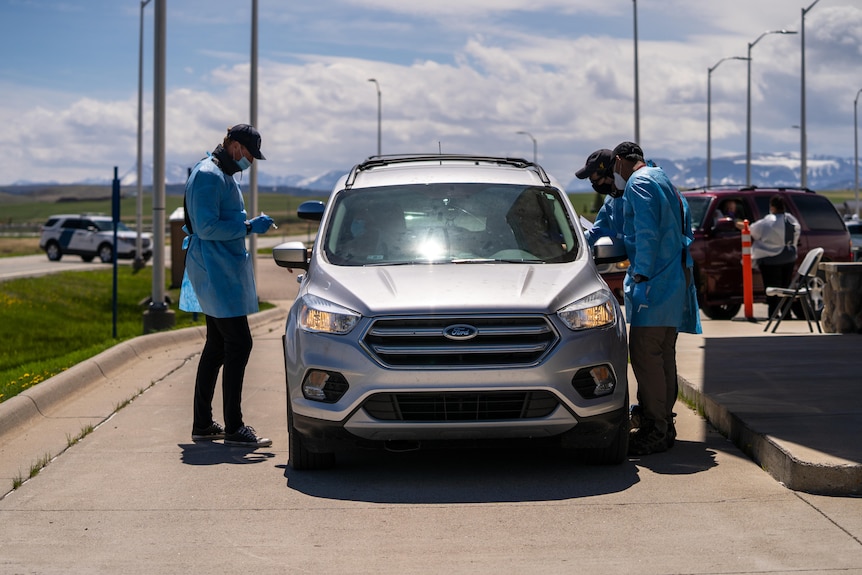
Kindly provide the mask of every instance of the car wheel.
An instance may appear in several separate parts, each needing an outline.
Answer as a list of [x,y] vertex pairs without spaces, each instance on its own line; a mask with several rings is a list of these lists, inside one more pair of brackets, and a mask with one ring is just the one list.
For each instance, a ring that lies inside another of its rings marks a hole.
[[701,305],[701,309],[708,318],[715,320],[729,320],[735,317],[741,308],[741,304],[736,303],[734,304],[712,305]]
[[592,465],[617,465],[626,461],[628,453],[629,434],[630,424],[627,416],[622,422],[617,430],[613,440],[608,446],[601,448],[583,448],[575,450],[576,458],[583,462]]
[[330,468],[334,466],[335,462],[335,454],[331,452],[325,452],[321,453],[309,451],[304,444],[304,438],[293,426],[293,420],[292,413],[288,407],[288,431],[289,437],[288,456],[289,454],[288,465],[295,470],[313,470]]
[[113,249],[111,245],[106,243],[101,245],[98,250],[98,254],[100,259],[103,263],[111,263],[113,260]]
[[93,261],[93,260],[95,256],[93,255],[82,255],[81,258],[83,261],[88,263]]
[[63,254],[61,249],[59,245],[56,241],[51,241],[46,245],[45,249],[47,257],[51,261],[60,261]]
[[823,293],[823,289],[825,285],[825,280],[818,275],[810,278],[808,282],[808,288],[813,304],[815,314],[819,317],[822,312],[824,306]]

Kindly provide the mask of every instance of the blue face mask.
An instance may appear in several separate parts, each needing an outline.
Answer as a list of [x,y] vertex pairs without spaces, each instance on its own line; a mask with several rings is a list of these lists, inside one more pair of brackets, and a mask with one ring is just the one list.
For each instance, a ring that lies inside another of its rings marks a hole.
[[235,160],[241,172],[247,169],[251,166],[251,162],[243,155],[239,160]]

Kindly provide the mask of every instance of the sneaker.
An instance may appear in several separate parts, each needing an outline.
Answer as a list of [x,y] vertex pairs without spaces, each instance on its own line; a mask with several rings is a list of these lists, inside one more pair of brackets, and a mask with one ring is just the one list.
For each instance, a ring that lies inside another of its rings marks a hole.
[[249,426],[244,426],[235,432],[230,434],[226,434],[224,441],[225,445],[232,445],[250,447],[267,447],[272,445],[272,439],[257,436],[254,429]]
[[666,451],[668,448],[668,439],[667,434],[660,431],[653,425],[649,425],[641,428],[630,434],[628,454],[631,455],[642,456]]
[[207,427],[202,429],[193,427],[192,432],[192,440],[195,441],[208,440],[223,439],[225,436],[225,430],[218,422],[213,422]]

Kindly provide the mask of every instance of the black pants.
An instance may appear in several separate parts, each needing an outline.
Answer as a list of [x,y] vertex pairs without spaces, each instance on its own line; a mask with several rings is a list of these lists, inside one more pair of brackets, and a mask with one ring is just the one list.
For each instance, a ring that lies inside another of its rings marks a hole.
[[207,333],[206,342],[201,355],[195,384],[194,405],[194,427],[201,429],[208,427],[213,420],[212,411],[212,402],[220,368],[223,368],[222,381],[224,425],[227,433],[234,433],[244,425],[241,407],[242,389],[245,369],[252,349],[252,338],[246,316],[227,318],[216,318],[206,315]]
[[[794,262],[786,264],[772,265],[758,264],[758,268],[761,273],[763,281],[764,289],[768,287],[788,287],[792,281]],[[777,296],[767,296],[768,314],[770,318],[778,306],[781,298]]]
[[669,423],[673,421],[673,408],[677,398],[678,388],[676,358],[676,343],[678,333],[676,327],[643,327],[631,326],[629,332],[629,350],[632,369],[637,380],[637,390],[638,400],[646,419],[653,423],[659,431],[666,432]]

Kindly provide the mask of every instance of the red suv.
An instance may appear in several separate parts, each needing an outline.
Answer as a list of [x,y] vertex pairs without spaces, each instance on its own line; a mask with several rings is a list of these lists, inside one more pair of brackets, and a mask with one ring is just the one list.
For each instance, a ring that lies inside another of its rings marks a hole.
[[[814,247],[822,247],[824,251],[823,261],[851,261],[850,235],[841,217],[831,202],[825,197],[805,188],[762,188],[750,186],[742,187],[701,188],[683,192],[691,211],[695,239],[690,249],[694,260],[700,308],[706,316],[712,319],[731,319],[737,314],[743,304],[741,252],[741,233],[735,226],[735,220],[747,219],[751,223],[769,214],[769,199],[776,194],[783,197],[788,210],[799,222],[802,230],[799,243],[798,262]],[[766,302],[760,274],[754,269],[754,302]],[[814,278],[815,285],[811,286],[816,293],[822,285],[822,279]]]

